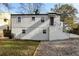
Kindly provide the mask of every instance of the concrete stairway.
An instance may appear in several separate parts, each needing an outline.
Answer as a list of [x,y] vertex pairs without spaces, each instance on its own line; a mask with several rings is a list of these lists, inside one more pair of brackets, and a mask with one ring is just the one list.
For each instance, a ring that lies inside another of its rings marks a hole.
[[[28,29],[26,29],[26,33],[22,34],[24,33],[21,33],[15,37],[18,39],[19,39],[23,37],[35,29],[39,27],[37,26],[41,26],[39,25],[43,24],[43,21],[42,23],[40,19],[39,21],[32,25],[33,26],[28,27]],[[46,22],[48,19],[45,20],[45,21]]]
[[[48,35],[49,37],[48,33],[49,27],[49,20],[48,20],[42,24],[37,28],[33,30],[29,33],[27,33],[29,34],[24,36],[20,39],[28,38],[27,39],[37,40],[48,40]],[[46,34],[44,36],[43,32],[43,29],[46,29]],[[40,38],[41,39],[39,39],[39,38]]]

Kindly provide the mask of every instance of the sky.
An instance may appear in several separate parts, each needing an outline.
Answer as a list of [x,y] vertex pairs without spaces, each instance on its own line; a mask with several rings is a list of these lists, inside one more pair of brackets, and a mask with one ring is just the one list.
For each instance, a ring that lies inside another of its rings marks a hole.
[[77,17],[78,16],[79,18],[79,4],[73,4],[74,6],[78,11]]
[[[21,4],[15,3],[11,3],[13,4],[10,4],[12,8],[11,8],[10,12],[13,13],[21,13],[19,12],[24,10],[23,9],[19,9],[20,5]],[[44,6],[41,7],[43,8],[41,13],[47,13],[51,10],[50,9],[54,7],[55,3],[45,3]],[[4,7],[6,6],[0,5],[0,10],[2,10],[8,12],[7,8]],[[76,4],[72,4],[78,11],[79,12],[79,5],[77,2]],[[76,13],[77,17],[79,17],[79,13],[77,15]]]

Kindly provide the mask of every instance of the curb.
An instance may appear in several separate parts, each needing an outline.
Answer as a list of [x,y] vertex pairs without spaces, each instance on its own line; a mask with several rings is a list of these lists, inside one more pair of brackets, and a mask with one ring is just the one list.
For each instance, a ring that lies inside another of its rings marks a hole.
[[35,55],[41,43],[42,42],[40,42],[33,55],[33,56],[37,56]]

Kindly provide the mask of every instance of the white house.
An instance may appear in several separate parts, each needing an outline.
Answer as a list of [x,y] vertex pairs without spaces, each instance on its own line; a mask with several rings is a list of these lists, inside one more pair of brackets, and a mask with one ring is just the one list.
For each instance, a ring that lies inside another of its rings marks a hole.
[[60,39],[58,40],[62,39],[66,39],[69,38],[69,34],[63,32],[63,24],[60,20],[60,14],[56,13],[51,13],[51,12],[47,14],[11,14],[11,28],[13,35],[14,33],[14,38],[19,39],[26,39],[31,40],[29,39],[34,40],[55,40]]

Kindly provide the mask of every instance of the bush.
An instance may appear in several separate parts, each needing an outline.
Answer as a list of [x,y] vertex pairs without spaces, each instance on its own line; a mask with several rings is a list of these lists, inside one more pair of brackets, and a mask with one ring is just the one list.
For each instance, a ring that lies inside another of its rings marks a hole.
[[79,24],[78,27],[71,30],[69,32],[74,34],[78,34],[79,36]]
[[4,29],[3,31],[4,35],[4,37],[9,37],[9,39],[13,38],[14,36],[11,32],[11,30]]

